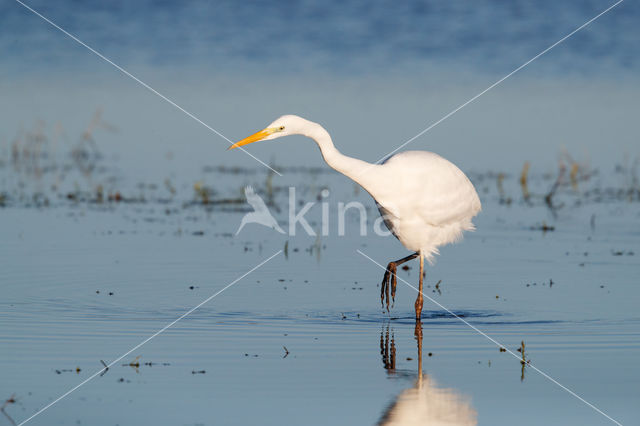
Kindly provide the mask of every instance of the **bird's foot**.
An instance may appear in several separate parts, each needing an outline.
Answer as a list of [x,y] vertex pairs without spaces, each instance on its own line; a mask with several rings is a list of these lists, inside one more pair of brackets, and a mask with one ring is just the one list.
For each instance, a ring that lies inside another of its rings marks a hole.
[[385,307],[385,297],[388,291],[388,287],[389,277],[390,273],[388,269],[385,272],[381,285],[381,291],[380,295],[381,299],[381,305],[384,310]]
[[395,264],[394,263],[394,268],[392,273],[391,282],[391,293],[392,301],[391,306],[393,309],[395,302],[395,298],[397,283],[397,268]]
[[395,301],[395,295],[396,291],[397,281],[396,275],[397,269],[395,262],[390,262],[386,270],[382,281],[381,288],[381,304],[384,309],[386,307],[388,313],[390,309],[390,300],[391,302],[391,307]]

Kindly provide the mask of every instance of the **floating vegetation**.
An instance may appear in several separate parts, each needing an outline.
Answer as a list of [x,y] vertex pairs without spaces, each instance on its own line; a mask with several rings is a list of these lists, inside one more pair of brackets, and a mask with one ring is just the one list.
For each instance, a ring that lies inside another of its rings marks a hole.
[[[631,162],[626,157],[622,165],[617,165],[614,170],[614,179],[608,186],[601,179],[593,179],[602,175],[601,171],[592,167],[586,162],[575,161],[567,152],[561,152],[555,172],[551,173],[536,172],[536,167],[526,160],[517,179],[518,192],[521,192],[523,205],[531,207],[546,206],[554,215],[563,209],[570,207],[577,207],[592,203],[640,202],[640,178],[638,178],[638,168],[640,168],[640,156]],[[516,179],[506,173],[500,172],[488,172],[486,173],[470,173],[470,177],[478,189],[488,195],[491,191],[486,182],[492,180],[496,181],[497,200],[501,205],[510,206],[516,198],[511,195]],[[606,176],[612,176],[607,171]]]
[[[525,283],[526,287],[537,286],[537,283],[535,282],[531,283]],[[554,284],[554,281],[551,279],[550,278],[548,285],[549,283],[549,288],[552,288]],[[546,282],[542,282],[542,286],[546,286],[547,284]]]
[[504,173],[500,173],[497,175],[496,182],[497,188],[499,195],[499,200],[500,204],[504,204],[509,205],[512,203],[512,199],[506,195],[504,188],[504,181],[506,176]]
[[530,167],[530,162],[526,161],[523,166],[520,177],[520,184],[522,192],[523,199],[527,202],[529,202],[530,196],[531,196],[528,189],[528,175]]
[[16,401],[15,394],[12,394],[9,398],[5,400],[3,404],[0,408],[0,410],[4,410],[4,409],[7,405],[16,403]]
[[521,341],[521,346],[516,350],[521,353],[521,361],[520,359],[521,367],[521,378],[520,376],[521,381],[523,381],[525,377],[525,368],[530,362],[530,360],[526,358],[525,351],[525,345],[524,341]]
[[544,200],[549,209],[553,212],[557,208],[561,208],[563,205],[555,206],[553,202],[553,198],[560,187],[563,183],[564,175],[566,171],[566,168],[563,162],[559,162],[558,174],[556,180],[552,186],[549,192],[545,195]]
[[80,367],[76,367],[75,369],[57,369],[56,368],[55,373],[59,375],[63,373],[70,372],[74,372],[77,374],[78,374],[82,371]]
[[440,285],[442,281],[443,280],[439,280],[436,284],[434,288],[435,289],[431,291],[435,294],[436,290],[439,295],[442,295],[442,291],[441,290]]
[[533,226],[530,228],[531,230],[542,231],[543,233],[555,231],[555,226],[551,226],[546,224],[547,223],[543,221],[541,225],[535,226]]
[[123,364],[123,366],[129,366],[137,369],[138,368],[140,367],[139,359],[141,358],[141,355],[137,356],[136,357],[134,360],[127,364]]
[[102,372],[100,373],[100,377],[104,376],[109,369],[109,367],[101,358],[100,362],[103,366],[104,368]]
[[11,404],[15,404],[17,401],[15,394],[12,394],[9,398],[5,400],[0,408],[0,412],[4,413],[3,414],[9,421],[12,425],[17,425],[17,424],[13,419],[5,410],[6,407]]
[[[69,217],[80,217],[87,211],[124,211],[125,219],[134,223],[173,225],[171,232],[162,231],[163,235],[200,237],[207,236],[233,238],[234,234],[209,227],[217,218],[210,216],[212,212],[236,213],[252,211],[242,191],[248,183],[259,189],[260,194],[273,213],[288,212],[289,185],[272,171],[255,167],[206,166],[202,171],[202,177],[181,181],[163,174],[156,180],[127,183],[114,162],[102,154],[103,139],[116,130],[105,119],[99,109],[79,137],[68,136],[60,125],[50,126],[39,120],[32,127],[17,134],[0,154],[0,208],[15,207],[34,207],[39,209],[72,208]],[[607,171],[608,181],[593,178],[602,174],[584,162],[575,161],[568,153],[561,153],[557,168],[550,172],[541,171],[541,166],[525,160],[520,171],[516,175],[503,172],[470,173],[472,179],[485,198],[494,196],[505,209],[517,205],[528,208],[546,207],[554,216],[565,209],[597,203],[627,203],[640,201],[639,159],[622,161],[615,169],[613,175]],[[323,201],[322,192],[336,189],[318,177],[334,172],[324,167],[284,167],[273,165],[278,171],[307,176],[298,184],[299,203]],[[325,247],[319,225],[312,221],[317,238],[298,249],[284,242],[285,258],[299,252],[306,252],[320,259]],[[555,231],[557,225],[543,221],[529,229],[545,233]],[[614,256],[631,255],[625,251],[613,250]],[[595,213],[588,224],[595,232]],[[230,185],[218,182],[227,178],[237,183]],[[357,190],[353,196],[366,197],[366,193]],[[185,227],[184,220],[198,224]],[[239,182],[236,175],[241,175],[245,181]],[[120,234],[137,232],[121,230]],[[119,231],[108,230],[107,235]]]
[[630,250],[612,250],[611,253],[614,256],[624,256],[622,255],[630,256],[634,256],[634,252]]
[[213,189],[204,185],[202,182],[196,182],[193,187],[195,193],[195,197],[201,204],[206,205],[210,203],[213,193]]
[[102,156],[94,137],[95,130],[102,129],[115,132],[117,129],[102,119],[102,109],[98,109],[95,113],[87,128],[82,134],[78,142],[71,150],[71,156],[74,161],[76,166],[87,178],[91,178],[91,176],[98,166],[98,164],[102,158]]

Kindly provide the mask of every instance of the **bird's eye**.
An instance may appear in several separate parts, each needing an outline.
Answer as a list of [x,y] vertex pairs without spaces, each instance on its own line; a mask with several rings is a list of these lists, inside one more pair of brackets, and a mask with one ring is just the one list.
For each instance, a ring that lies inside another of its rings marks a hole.
[[282,131],[286,128],[284,126],[280,126],[279,129],[281,131]]

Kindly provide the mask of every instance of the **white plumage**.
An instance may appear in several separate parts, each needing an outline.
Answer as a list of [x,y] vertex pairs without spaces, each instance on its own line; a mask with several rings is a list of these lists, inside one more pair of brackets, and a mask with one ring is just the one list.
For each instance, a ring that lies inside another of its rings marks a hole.
[[390,176],[391,180],[388,185],[380,185],[374,197],[389,229],[402,243],[409,250],[422,253],[427,260],[432,261],[434,255],[438,253],[438,247],[462,239],[462,231],[475,229],[471,220],[481,209],[481,204],[474,187],[464,173],[452,163],[437,154],[425,151],[405,151],[397,154],[385,160],[380,169]]
[[[420,318],[422,307],[422,294],[424,259],[432,263],[434,255],[438,253],[438,247],[459,240],[464,230],[473,230],[472,218],[481,211],[481,204],[474,187],[464,173],[452,163],[436,154],[425,151],[408,151],[399,153],[389,158],[382,164],[372,164],[341,154],[335,147],[328,132],[318,124],[294,115],[286,115],[277,119],[266,128],[232,145],[230,149],[261,140],[268,140],[295,134],[307,136],[315,141],[328,165],[361,185],[375,200],[387,226],[406,248],[416,253],[396,262],[390,262],[383,280],[383,292],[391,285],[395,296],[395,274],[397,265],[416,257],[420,257],[420,291],[415,305],[416,319]],[[387,308],[389,298],[387,290]]]

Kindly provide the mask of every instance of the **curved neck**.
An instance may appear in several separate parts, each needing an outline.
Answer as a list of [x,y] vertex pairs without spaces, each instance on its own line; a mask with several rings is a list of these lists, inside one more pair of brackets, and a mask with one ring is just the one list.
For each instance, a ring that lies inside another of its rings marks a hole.
[[376,173],[371,173],[372,169],[380,167],[379,165],[370,163],[344,155],[335,147],[329,134],[322,126],[316,123],[312,123],[312,125],[302,134],[314,140],[318,146],[326,163],[335,170],[350,178],[359,184],[366,190],[371,193],[368,187],[369,180],[367,177],[371,178]]

